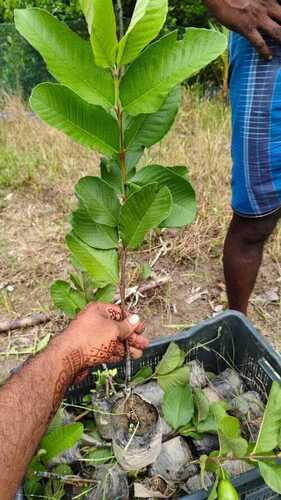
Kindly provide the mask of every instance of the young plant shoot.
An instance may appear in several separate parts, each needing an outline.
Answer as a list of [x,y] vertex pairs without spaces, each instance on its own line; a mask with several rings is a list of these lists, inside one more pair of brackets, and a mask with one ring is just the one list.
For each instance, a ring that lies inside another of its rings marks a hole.
[[44,58],[49,71],[59,83],[42,83],[33,90],[30,101],[33,111],[48,124],[63,132],[77,142],[101,154],[100,176],[88,176],[80,179],[75,188],[78,206],[71,216],[72,229],[65,239],[76,271],[70,275],[70,282],[58,281],[53,284],[51,292],[54,303],[72,318],[89,302],[95,300],[111,302],[119,285],[123,309],[125,305],[126,275],[126,253],[139,248],[149,231],[155,228],[179,228],[191,223],[196,213],[195,193],[187,178],[187,169],[182,166],[149,165],[137,171],[136,167],[145,150],[163,139],[172,126],[180,105],[181,91],[180,84],[215,59],[226,49],[225,36],[214,30],[189,28],[179,38],[177,30],[159,38],[168,10],[168,0],[138,0],[131,21],[125,34],[117,26],[112,0],[81,0],[80,4],[86,19],[90,40],[82,39],[45,10],[32,8],[15,11],[16,29]]

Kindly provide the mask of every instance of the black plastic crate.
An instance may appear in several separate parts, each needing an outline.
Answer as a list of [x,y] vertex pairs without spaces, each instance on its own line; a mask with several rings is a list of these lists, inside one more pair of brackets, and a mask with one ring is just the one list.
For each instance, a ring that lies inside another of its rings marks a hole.
[[[195,326],[172,337],[166,337],[153,341],[141,360],[132,362],[132,370],[135,374],[141,367],[149,365],[154,369],[162,357],[171,341],[175,342],[189,353],[189,359],[198,359],[203,362],[206,370],[218,373],[222,371],[230,365],[238,370],[243,374],[245,383],[249,389],[258,391],[264,400],[270,390],[273,380],[281,381],[281,356],[274,351],[246,318],[241,314],[234,311],[227,311],[210,320],[204,321]],[[240,475],[232,481],[240,493],[240,500],[275,500],[281,498],[281,496],[275,493],[265,485],[256,469]],[[71,387],[67,394],[67,400],[74,404],[79,404],[94,384],[94,378],[91,374],[83,383]],[[192,495],[181,497],[181,500],[203,500],[207,498],[207,493],[202,490]],[[117,365],[121,377],[124,373],[124,362]]]

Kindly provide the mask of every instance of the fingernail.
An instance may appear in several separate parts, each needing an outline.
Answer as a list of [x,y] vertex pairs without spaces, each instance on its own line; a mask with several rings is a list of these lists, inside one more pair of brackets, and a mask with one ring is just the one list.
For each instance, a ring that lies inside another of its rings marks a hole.
[[139,323],[140,322],[140,318],[139,315],[135,314],[132,315],[128,317],[128,321],[131,325],[135,325]]

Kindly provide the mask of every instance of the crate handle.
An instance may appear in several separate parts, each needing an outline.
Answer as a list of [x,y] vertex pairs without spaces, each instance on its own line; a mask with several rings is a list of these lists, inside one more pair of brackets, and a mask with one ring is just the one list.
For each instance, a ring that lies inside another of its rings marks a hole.
[[277,382],[281,383],[281,376],[272,366],[266,358],[263,357],[259,359],[258,363],[265,372],[269,377],[272,381],[279,381]]

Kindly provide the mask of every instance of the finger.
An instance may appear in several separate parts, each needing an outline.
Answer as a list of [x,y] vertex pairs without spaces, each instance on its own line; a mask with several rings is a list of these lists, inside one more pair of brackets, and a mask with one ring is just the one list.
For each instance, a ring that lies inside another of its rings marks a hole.
[[142,322],[141,321],[135,330],[135,333],[140,335],[141,334],[145,331],[145,324]]
[[267,44],[262,36],[258,31],[259,30],[253,30],[251,31],[245,34],[245,35],[250,42],[261,56],[268,60],[272,59],[272,54]]
[[277,23],[274,21],[270,19],[267,19],[265,23],[263,25],[263,29],[266,33],[270,35],[270,37],[277,41],[277,42],[281,44],[281,26]]
[[147,348],[149,344],[149,340],[145,337],[141,335],[134,333],[128,338],[128,342],[130,346],[143,350]]
[[[145,326],[143,322],[140,322],[138,326],[136,327],[135,331],[136,332],[134,333],[141,334],[144,332],[145,328]],[[125,318],[127,318],[132,314],[130,313],[129,312],[125,310],[124,312]]]
[[143,354],[142,350],[131,347],[130,348],[129,350],[131,358],[137,360],[135,359],[139,359],[141,358]]
[[119,338],[124,340],[125,339],[126,339],[139,328],[142,322],[140,321],[140,317],[136,314],[132,314],[122,321],[118,323],[119,333]]
[[274,19],[278,21],[280,21],[281,19],[281,8],[279,4],[278,4],[275,0],[272,5],[269,8],[269,15]]
[[97,305],[100,313],[107,319],[115,320],[116,321],[120,321],[122,318],[122,312],[120,307],[116,305],[99,303]]

